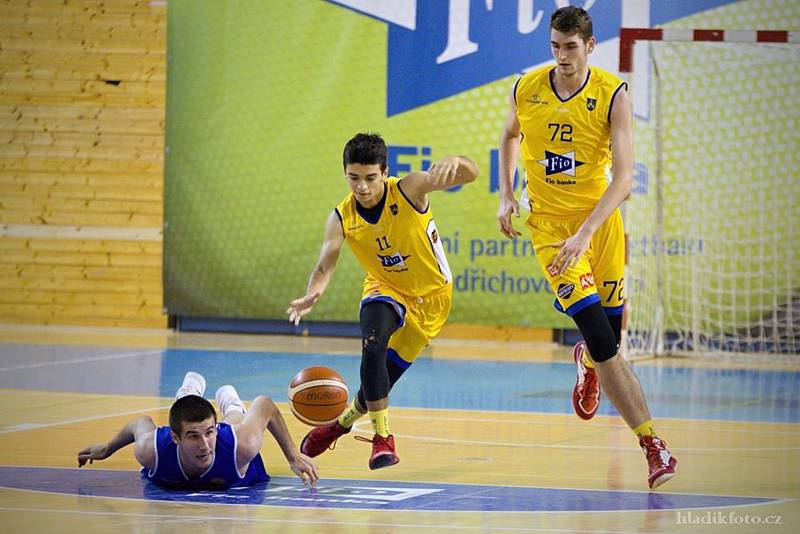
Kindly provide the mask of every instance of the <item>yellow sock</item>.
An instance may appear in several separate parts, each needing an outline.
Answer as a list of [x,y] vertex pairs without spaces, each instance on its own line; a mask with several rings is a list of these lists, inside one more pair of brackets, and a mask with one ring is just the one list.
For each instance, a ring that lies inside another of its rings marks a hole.
[[585,367],[590,368],[594,368],[595,365],[593,360],[592,360],[588,351],[588,348],[584,347],[584,350],[582,354],[582,361]]
[[390,435],[388,418],[388,408],[378,411],[368,411],[374,432],[382,437],[387,437]]
[[653,424],[653,420],[648,420],[635,428],[634,427],[633,432],[640,438],[646,436],[656,437],[656,435]]
[[338,421],[341,426],[345,428],[349,428],[360,418],[365,414],[357,410],[356,405],[356,399],[354,398],[352,402],[348,406],[346,410],[339,416]]

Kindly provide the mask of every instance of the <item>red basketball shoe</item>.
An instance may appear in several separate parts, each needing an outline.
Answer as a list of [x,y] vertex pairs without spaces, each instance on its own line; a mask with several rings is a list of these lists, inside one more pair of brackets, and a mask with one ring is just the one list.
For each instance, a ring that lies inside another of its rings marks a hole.
[[355,436],[356,440],[373,443],[372,452],[369,461],[369,469],[374,470],[393,465],[399,463],[399,458],[395,450],[395,445],[393,435],[385,437],[375,434],[371,440],[360,436]]
[[640,438],[639,443],[647,459],[649,467],[649,474],[648,481],[650,489],[655,489],[669,480],[674,476],[677,463],[677,459],[672,456],[666,445],[666,443],[657,437],[651,436],[644,436]]
[[350,432],[352,428],[344,428],[337,420],[332,423],[312,429],[303,439],[300,446],[300,452],[310,457],[316,457],[329,449],[333,451],[337,439],[341,436]]
[[580,341],[573,347],[573,357],[577,370],[577,377],[576,384],[573,391],[572,398],[574,410],[578,416],[585,420],[593,418],[599,408],[600,396],[600,388],[597,375],[595,369],[586,367],[583,362],[582,357],[585,350],[585,341]]

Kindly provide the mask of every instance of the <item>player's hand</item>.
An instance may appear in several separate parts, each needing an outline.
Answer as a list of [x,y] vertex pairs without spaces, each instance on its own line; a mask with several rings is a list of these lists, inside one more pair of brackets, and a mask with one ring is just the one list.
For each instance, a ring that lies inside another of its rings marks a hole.
[[512,194],[505,197],[501,197],[501,199],[497,217],[499,224],[499,228],[500,232],[510,239],[514,239],[523,235],[513,227],[511,220],[511,216],[519,217],[519,204]]
[[95,460],[103,460],[109,456],[108,452],[107,445],[104,444],[100,445],[93,445],[86,447],[78,452],[78,463],[79,467],[83,467],[88,462],[91,464]]
[[304,484],[312,488],[316,486],[316,484],[319,479],[319,469],[315,462],[310,457],[298,452],[296,456],[289,464],[291,470],[302,480]]
[[319,291],[314,293],[292,301],[286,311],[289,316],[289,321],[293,323],[295,326],[299,325],[300,319],[304,316],[309,313],[320,296]]
[[457,175],[460,159],[456,156],[447,156],[433,164],[428,170],[427,181],[434,190],[446,189],[452,185]]
[[578,233],[559,243],[552,245],[560,248],[559,252],[551,265],[555,267],[559,275],[564,273],[568,269],[575,266],[583,255],[588,249],[590,243],[591,235],[584,232],[580,231]]

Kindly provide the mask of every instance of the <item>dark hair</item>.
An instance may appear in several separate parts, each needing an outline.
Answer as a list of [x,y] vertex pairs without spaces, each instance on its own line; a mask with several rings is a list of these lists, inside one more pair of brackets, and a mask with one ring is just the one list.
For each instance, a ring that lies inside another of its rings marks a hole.
[[550,28],[569,35],[577,34],[585,41],[593,36],[593,28],[591,18],[587,11],[582,8],[573,6],[567,6],[558,9],[551,15],[550,24]]
[[343,167],[351,163],[365,164],[366,165],[379,164],[382,172],[386,170],[387,164],[387,147],[384,141],[379,134],[375,134],[359,133],[347,142],[344,148],[343,155]]
[[216,413],[213,406],[208,400],[196,395],[186,395],[173,403],[169,413],[169,426],[174,433],[180,436],[182,431],[182,425],[184,422],[193,423],[204,421],[210,417],[213,417],[216,424]]

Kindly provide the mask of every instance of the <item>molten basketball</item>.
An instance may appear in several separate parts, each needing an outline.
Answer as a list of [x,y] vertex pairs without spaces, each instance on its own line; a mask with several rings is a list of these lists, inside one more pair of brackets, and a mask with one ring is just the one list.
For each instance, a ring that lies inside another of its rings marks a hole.
[[312,426],[320,426],[333,422],[346,409],[348,402],[348,389],[344,380],[338,372],[330,368],[319,366],[313,366],[301,370],[290,382],[288,392],[289,406],[294,415],[302,422]]

